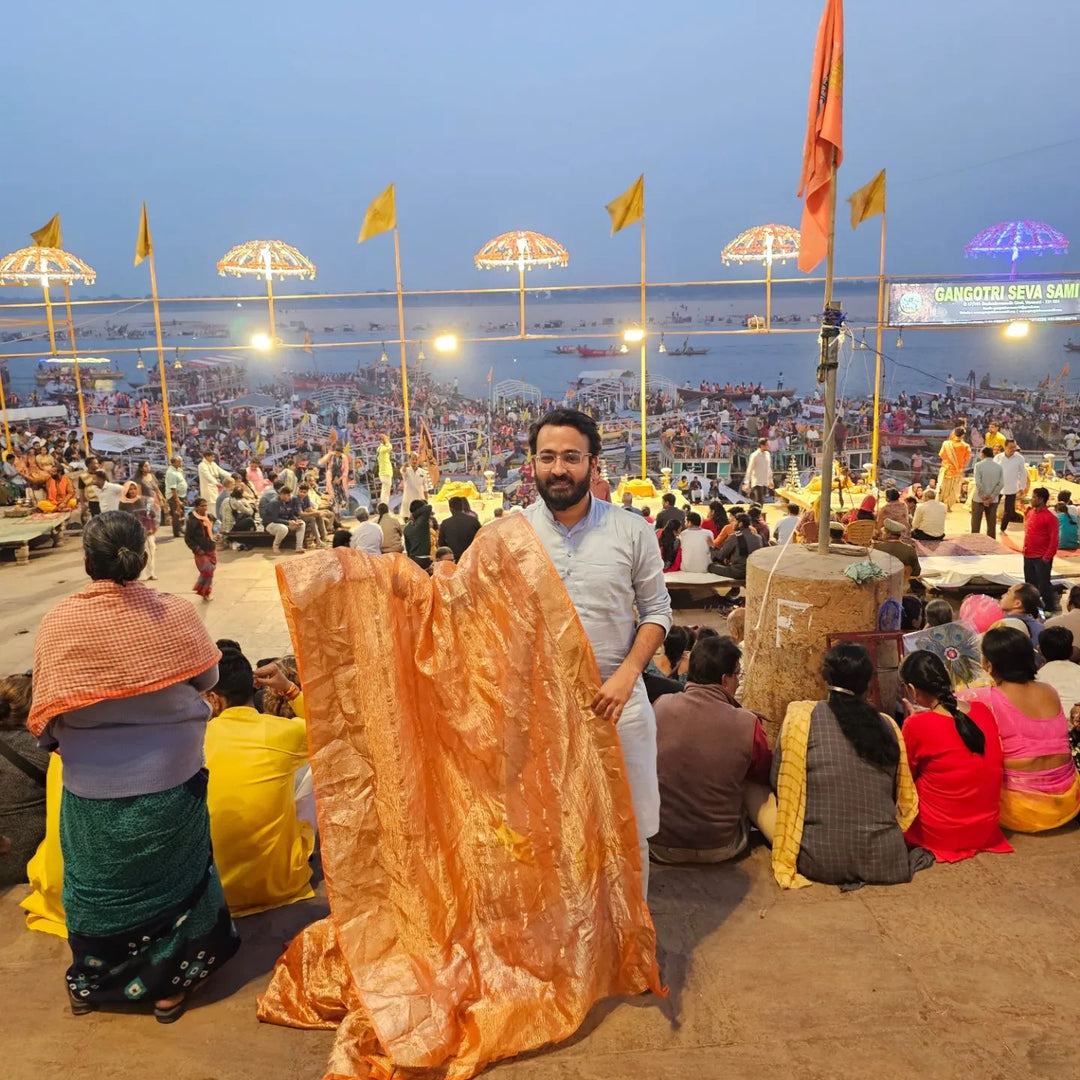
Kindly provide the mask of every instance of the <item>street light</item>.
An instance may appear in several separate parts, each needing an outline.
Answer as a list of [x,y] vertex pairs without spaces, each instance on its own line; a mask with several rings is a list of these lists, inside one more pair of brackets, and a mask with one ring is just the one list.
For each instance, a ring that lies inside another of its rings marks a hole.
[[446,333],[436,337],[433,343],[436,350],[441,353],[450,353],[456,351],[458,345],[458,341],[456,335],[452,333]]
[[639,343],[645,338],[645,331],[640,327],[631,327],[624,331],[623,338],[626,343]]
[[1031,326],[1030,322],[1023,320],[1016,320],[1008,324],[1004,331],[1006,337],[1012,339],[1020,339],[1028,336]]
[[270,351],[273,345],[273,341],[269,334],[265,332],[257,332],[250,338],[250,343],[253,348],[261,352],[266,352]]

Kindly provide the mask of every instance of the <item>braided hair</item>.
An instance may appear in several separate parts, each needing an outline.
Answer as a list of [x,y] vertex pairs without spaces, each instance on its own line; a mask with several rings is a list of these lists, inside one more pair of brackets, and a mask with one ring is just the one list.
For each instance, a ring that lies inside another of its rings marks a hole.
[[935,654],[927,650],[917,650],[904,657],[899,672],[901,680],[913,687],[935,697],[941,706],[947,709],[952,716],[958,734],[970,752],[981,755],[985,755],[985,735],[968,714],[960,710],[950,678],[942,660]]
[[843,734],[860,758],[875,766],[892,769],[898,765],[900,753],[898,741],[883,718],[864,698],[874,673],[874,666],[867,650],[859,644],[841,642],[833,646],[826,655],[823,665],[823,676],[830,689],[828,704]]

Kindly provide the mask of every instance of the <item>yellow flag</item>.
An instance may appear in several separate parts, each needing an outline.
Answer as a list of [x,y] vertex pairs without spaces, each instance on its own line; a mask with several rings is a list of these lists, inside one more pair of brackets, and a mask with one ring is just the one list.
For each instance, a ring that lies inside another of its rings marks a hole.
[[857,191],[847,200],[851,205],[851,220],[853,228],[872,217],[885,213],[886,207],[886,172],[884,169],[866,185]]
[[367,210],[357,242],[361,243],[375,236],[388,231],[396,227],[396,212],[395,189],[392,183],[388,188],[377,197],[370,205]]
[[612,220],[612,236],[623,228],[640,220],[644,215],[644,178],[642,174],[628,190],[606,206]]
[[60,216],[57,212],[46,224],[36,231],[30,234],[36,245],[43,247],[62,248],[62,241]]
[[147,256],[153,254],[153,245],[148,220],[146,204],[144,201],[142,207],[140,223],[135,252],[134,265],[138,266]]

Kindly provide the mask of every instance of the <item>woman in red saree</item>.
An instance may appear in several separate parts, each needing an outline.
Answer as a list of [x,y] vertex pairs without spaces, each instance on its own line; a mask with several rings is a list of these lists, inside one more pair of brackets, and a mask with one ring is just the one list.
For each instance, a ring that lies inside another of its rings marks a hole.
[[207,509],[208,505],[205,499],[197,499],[185,525],[185,543],[192,552],[198,574],[193,590],[203,598],[204,602],[210,602],[214,573],[217,562],[217,554],[212,532],[212,526]]

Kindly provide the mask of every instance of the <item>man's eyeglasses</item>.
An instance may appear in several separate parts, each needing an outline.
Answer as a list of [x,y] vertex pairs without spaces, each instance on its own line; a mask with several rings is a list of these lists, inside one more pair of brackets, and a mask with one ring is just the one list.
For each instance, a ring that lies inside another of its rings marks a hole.
[[559,459],[567,466],[579,466],[591,455],[578,451],[571,450],[559,453],[552,451],[542,451],[536,455],[536,459],[539,464],[548,467],[553,466]]

